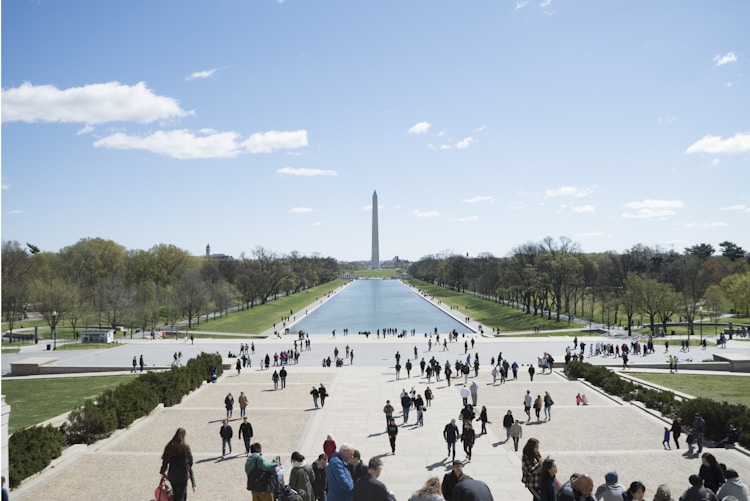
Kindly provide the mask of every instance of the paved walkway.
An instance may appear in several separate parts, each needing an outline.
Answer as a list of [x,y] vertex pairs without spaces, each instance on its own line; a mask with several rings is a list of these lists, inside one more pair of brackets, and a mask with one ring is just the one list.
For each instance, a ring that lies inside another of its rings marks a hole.
[[[280,456],[288,468],[292,451],[299,450],[311,461],[321,452],[326,434],[332,434],[338,443],[349,442],[360,450],[365,461],[372,456],[382,456],[385,466],[381,479],[403,501],[430,476],[442,477],[449,467],[441,428],[461,410],[460,386],[447,386],[445,381],[429,384],[437,396],[425,416],[425,427],[414,427],[415,416],[399,430],[396,455],[391,455],[381,410],[387,398],[396,406],[401,390],[414,388],[421,394],[428,385],[416,366],[410,379],[395,380],[394,353],[399,350],[404,364],[417,344],[418,358],[435,356],[442,362],[465,357],[462,343],[449,345],[450,351],[427,350],[426,342],[419,337],[381,340],[351,336],[312,340],[312,351],[303,353],[299,366],[290,365],[287,389],[274,392],[269,372],[256,369],[259,356],[292,346],[291,339],[255,341],[256,355],[252,370],[226,372],[216,384],[205,384],[173,408],[161,408],[112,437],[88,447],[76,447],[46,470],[11,493],[13,500],[61,500],[106,498],[116,500],[149,500],[158,482],[161,450],[178,427],[184,427],[194,455],[198,489],[189,499],[240,499],[250,497],[245,488],[244,449],[239,439],[233,439],[234,453],[222,461],[219,427],[225,412],[222,399],[230,391],[236,399],[243,390],[251,400],[249,418],[267,457]],[[660,483],[668,484],[676,498],[687,486],[688,475],[698,472],[700,460],[683,456],[684,450],[663,450],[661,443],[664,421],[635,405],[605,396],[581,382],[567,380],[557,373],[535,376],[533,384],[525,372],[520,373],[519,380],[493,386],[487,366],[500,350],[511,359],[530,364],[541,351],[561,352],[571,339],[501,340],[477,338],[476,349],[484,365],[478,377],[480,405],[487,406],[491,424],[486,435],[478,438],[471,462],[464,469],[471,476],[488,482],[496,499],[519,500],[530,497],[520,481],[520,452],[514,451],[501,426],[503,415],[510,409],[516,417],[525,419],[521,402],[527,388],[535,395],[549,390],[556,402],[551,422],[531,422],[523,424],[524,439],[535,437],[541,441],[541,453],[557,459],[561,481],[574,472],[590,473],[598,486],[607,471],[618,470],[623,485],[637,479],[645,482],[649,500]],[[98,365],[123,361],[126,368],[132,355],[144,350],[152,360],[170,357],[179,346],[187,357],[200,351],[236,351],[238,342],[201,340],[193,346],[181,342],[145,340],[96,353],[75,352],[75,360],[59,362]],[[737,470],[746,482],[750,479],[750,458],[735,450],[711,449],[720,461]],[[319,362],[337,347],[343,355],[346,343],[355,350],[354,364],[338,368],[322,368]],[[309,392],[312,385],[325,384],[331,396],[323,409],[314,410]],[[585,392],[591,405],[584,407],[575,406],[575,394]],[[232,424],[236,436],[239,422],[237,409]]]

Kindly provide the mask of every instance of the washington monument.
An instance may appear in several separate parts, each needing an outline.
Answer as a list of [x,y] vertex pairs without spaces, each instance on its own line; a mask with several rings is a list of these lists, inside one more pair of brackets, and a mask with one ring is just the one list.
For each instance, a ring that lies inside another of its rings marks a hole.
[[371,264],[371,269],[380,269],[379,250],[379,241],[378,218],[378,201],[377,192],[374,190],[372,198],[372,241]]

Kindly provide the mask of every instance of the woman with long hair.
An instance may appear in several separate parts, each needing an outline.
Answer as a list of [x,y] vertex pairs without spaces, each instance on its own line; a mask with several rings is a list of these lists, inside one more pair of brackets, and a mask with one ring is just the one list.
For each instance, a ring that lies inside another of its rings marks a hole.
[[725,477],[724,472],[713,454],[706,452],[701,455],[702,463],[699,472],[699,476],[703,479],[705,487],[711,489],[715,494],[719,488],[725,481]]
[[424,485],[409,498],[409,501],[443,501],[443,498],[441,490],[441,480],[437,477],[430,477],[425,481]]
[[557,470],[557,466],[554,459],[548,457],[543,461],[542,466],[541,486],[540,491],[541,501],[557,501],[557,493],[558,489],[556,477]]
[[160,474],[168,479],[172,487],[174,501],[185,501],[187,498],[187,484],[193,463],[193,457],[189,446],[185,440],[186,432],[184,428],[178,428],[174,436],[165,446],[162,456],[162,465],[160,470]]
[[522,481],[533,496],[532,500],[536,501],[540,499],[542,471],[542,462],[539,450],[539,440],[534,438],[529,438],[523,449],[522,456]]

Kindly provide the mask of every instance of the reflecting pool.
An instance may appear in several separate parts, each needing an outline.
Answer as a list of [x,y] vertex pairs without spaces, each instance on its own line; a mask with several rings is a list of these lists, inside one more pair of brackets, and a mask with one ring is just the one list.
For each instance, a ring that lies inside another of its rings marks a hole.
[[347,328],[350,335],[368,331],[374,335],[378,329],[396,329],[399,333],[404,330],[410,333],[414,329],[417,335],[434,332],[435,327],[442,334],[455,330],[459,333],[473,333],[471,328],[456,320],[415,293],[399,280],[382,280],[360,279],[353,282],[340,290],[318,308],[311,312],[291,328],[292,333],[302,330],[311,334],[330,334],[335,329],[337,334],[343,334],[343,329]]

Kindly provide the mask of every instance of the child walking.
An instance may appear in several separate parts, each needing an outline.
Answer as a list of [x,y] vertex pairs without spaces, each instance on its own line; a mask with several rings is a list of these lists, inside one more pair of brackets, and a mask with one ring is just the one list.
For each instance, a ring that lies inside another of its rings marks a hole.
[[671,451],[670,440],[670,430],[667,426],[666,428],[665,426],[663,436],[663,440],[662,444],[663,444],[665,450],[670,449]]

